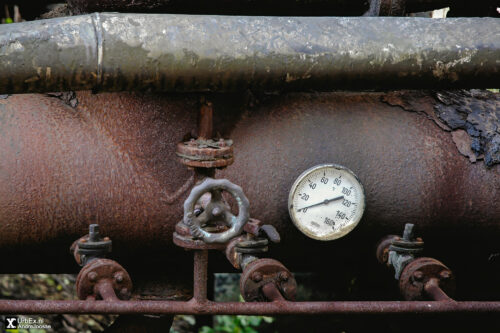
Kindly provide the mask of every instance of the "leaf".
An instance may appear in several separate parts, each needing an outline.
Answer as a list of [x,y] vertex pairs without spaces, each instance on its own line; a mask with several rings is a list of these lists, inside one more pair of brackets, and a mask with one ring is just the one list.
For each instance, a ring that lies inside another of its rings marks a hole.
[[203,326],[199,331],[199,333],[215,333],[216,331],[212,328],[207,326]]

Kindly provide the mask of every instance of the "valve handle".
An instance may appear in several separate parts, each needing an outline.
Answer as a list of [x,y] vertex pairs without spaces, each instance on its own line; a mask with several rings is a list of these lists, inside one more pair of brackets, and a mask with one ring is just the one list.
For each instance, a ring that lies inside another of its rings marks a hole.
[[[218,179],[206,178],[202,183],[194,187],[189,196],[184,203],[184,223],[189,226],[192,236],[202,239],[205,243],[225,243],[236,236],[240,235],[249,218],[249,202],[242,189],[238,186],[225,179]],[[230,227],[228,230],[218,233],[212,233],[205,230],[201,226],[208,222],[213,220],[223,222]],[[222,194],[223,190],[229,192],[235,199],[238,205],[239,214],[236,216],[232,214],[223,199]],[[194,211],[195,206],[199,199],[207,192],[211,192],[211,198],[204,211],[197,217]]]

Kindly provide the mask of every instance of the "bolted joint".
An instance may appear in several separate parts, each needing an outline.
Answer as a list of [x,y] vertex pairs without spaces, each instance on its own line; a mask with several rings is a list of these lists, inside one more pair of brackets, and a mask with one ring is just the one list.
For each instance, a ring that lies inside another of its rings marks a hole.
[[400,291],[405,300],[412,301],[436,300],[437,301],[449,299],[450,296],[454,294],[455,290],[455,279],[449,268],[439,261],[432,258],[421,257],[414,260],[407,264],[401,274],[399,281]]
[[[255,259],[246,265],[240,279],[240,290],[243,297],[247,302],[256,301],[263,301],[289,300],[294,301],[295,297],[297,286],[294,276],[285,266],[278,261],[273,259],[266,258],[264,259]],[[267,287],[269,293],[263,292]]]
[[97,259],[90,262],[82,268],[77,277],[75,286],[78,298],[84,300],[90,299],[101,300],[114,300],[118,299],[125,300],[129,299],[132,291],[132,282],[130,277],[126,270],[119,264],[115,261],[108,259]]

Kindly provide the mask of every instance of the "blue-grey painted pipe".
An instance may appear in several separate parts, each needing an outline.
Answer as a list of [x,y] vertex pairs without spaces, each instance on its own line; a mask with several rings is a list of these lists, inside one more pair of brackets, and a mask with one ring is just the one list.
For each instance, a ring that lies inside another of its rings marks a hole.
[[91,89],[105,91],[137,90],[142,91],[231,91],[249,89],[273,91],[280,90],[314,90],[407,88],[498,87],[500,65],[500,20],[491,18],[427,19],[418,18],[258,17],[177,15],[153,14],[96,14],[85,15],[4,25],[0,27],[0,94]]

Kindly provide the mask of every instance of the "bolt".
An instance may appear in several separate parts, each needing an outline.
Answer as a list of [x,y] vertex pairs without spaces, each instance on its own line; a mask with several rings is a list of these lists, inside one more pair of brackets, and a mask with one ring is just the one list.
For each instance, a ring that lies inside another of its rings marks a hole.
[[407,223],[406,225],[405,223],[405,227],[403,235],[403,239],[407,241],[411,241],[413,238],[413,234],[414,224]]
[[416,271],[413,273],[413,277],[415,281],[422,281],[422,280],[424,276],[424,274],[420,271]]
[[129,294],[129,292],[127,288],[123,288],[120,290],[120,294],[125,297],[127,297]]
[[451,272],[444,270],[445,271],[441,271],[440,274],[441,279],[449,279],[451,275]]
[[96,281],[98,276],[96,272],[93,271],[89,273],[88,277],[90,281],[94,282]]
[[279,279],[283,281],[288,281],[289,277],[289,276],[288,272],[284,271],[283,271],[279,273]]
[[91,224],[89,227],[89,241],[94,242],[98,241],[100,240],[99,229],[99,225],[97,224]]
[[263,278],[261,273],[259,272],[254,272],[251,277],[251,278],[254,282],[258,282],[262,281],[262,277]]
[[114,277],[117,282],[119,283],[123,282],[124,278],[124,274],[121,272],[117,272]]

